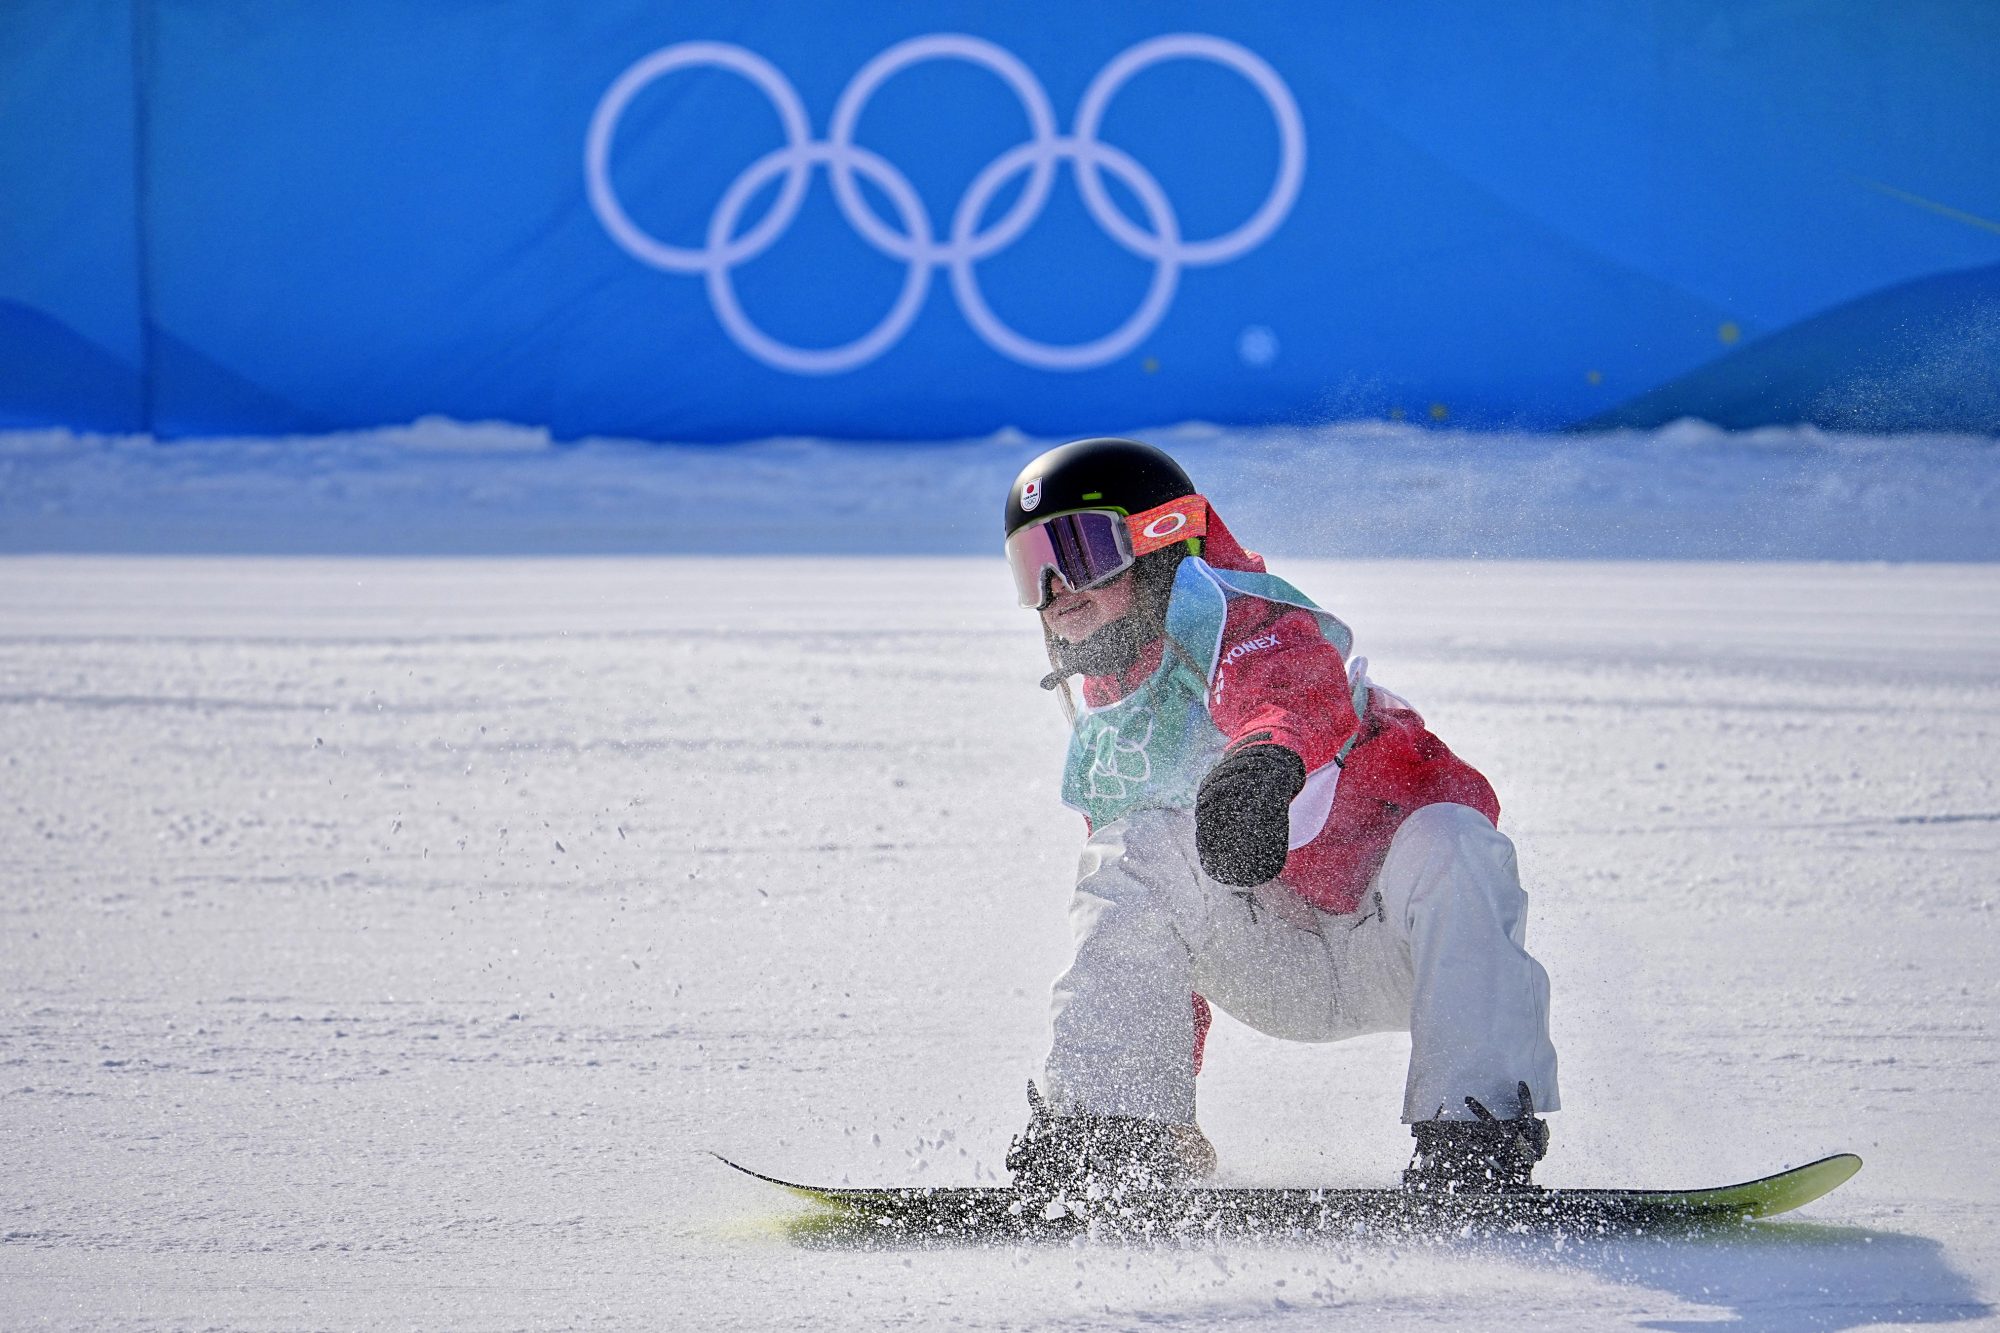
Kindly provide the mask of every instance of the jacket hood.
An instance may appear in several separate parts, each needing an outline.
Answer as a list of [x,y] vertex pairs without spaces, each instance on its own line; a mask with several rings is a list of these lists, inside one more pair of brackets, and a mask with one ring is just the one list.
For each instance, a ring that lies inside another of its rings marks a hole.
[[1260,555],[1243,547],[1221,518],[1220,514],[1210,504],[1207,529],[1201,557],[1214,568],[1243,572],[1267,573],[1264,560]]
[[[1102,676],[1082,675],[1085,702],[1094,707],[1109,703],[1127,694],[1156,671],[1164,651],[1164,630],[1155,629],[1131,664],[1119,674]],[[1262,556],[1245,548],[1211,505],[1201,558],[1214,568],[1240,572],[1267,573]]]

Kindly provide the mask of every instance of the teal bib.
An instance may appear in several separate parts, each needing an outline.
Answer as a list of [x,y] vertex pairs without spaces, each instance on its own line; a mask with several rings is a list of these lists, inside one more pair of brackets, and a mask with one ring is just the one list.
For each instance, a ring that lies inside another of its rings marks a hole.
[[[1198,785],[1228,743],[1208,713],[1208,694],[1221,658],[1222,640],[1231,598],[1246,595],[1312,612],[1324,636],[1346,659],[1353,643],[1349,629],[1284,580],[1265,574],[1217,570],[1193,556],[1180,563],[1166,614],[1166,642],[1159,669],[1128,696],[1104,707],[1078,711],[1067,756],[1061,794],[1064,803],[1082,812],[1096,829],[1141,809],[1183,809],[1192,807]],[[1356,700],[1357,714],[1365,705],[1365,697]]]

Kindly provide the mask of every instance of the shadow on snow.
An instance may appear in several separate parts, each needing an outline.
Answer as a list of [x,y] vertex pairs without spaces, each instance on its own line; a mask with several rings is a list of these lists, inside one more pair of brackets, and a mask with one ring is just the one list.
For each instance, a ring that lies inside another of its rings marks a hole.
[[[1939,1242],[1923,1236],[1790,1220],[1670,1228],[1645,1234],[1607,1236],[1536,1230],[1512,1234],[1443,1235],[1381,1227],[1363,1234],[1294,1232],[1224,1235],[1089,1236],[1090,1244],[1194,1248],[1225,1241],[1268,1246],[1362,1251],[1413,1247],[1444,1256],[1545,1265],[1624,1285],[1656,1289],[1695,1305],[1729,1311],[1734,1318],[1645,1320],[1639,1327],[1679,1333],[1725,1328],[1750,1333],[1830,1333],[1877,1324],[1942,1324],[1986,1318],[1995,1313],[1967,1276],[1952,1266]],[[779,1231],[790,1243],[809,1248],[898,1251],[971,1247],[1068,1246],[1078,1237],[1050,1233],[913,1235],[885,1230],[867,1219],[817,1209],[783,1219]]]

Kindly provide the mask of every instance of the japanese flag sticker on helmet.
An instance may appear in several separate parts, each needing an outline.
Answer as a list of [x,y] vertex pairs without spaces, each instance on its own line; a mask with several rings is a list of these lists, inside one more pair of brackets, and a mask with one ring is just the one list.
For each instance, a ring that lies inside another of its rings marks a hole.
[[1042,479],[1037,477],[1026,481],[1022,485],[1020,495],[1020,506],[1023,512],[1031,512],[1038,508],[1042,495]]

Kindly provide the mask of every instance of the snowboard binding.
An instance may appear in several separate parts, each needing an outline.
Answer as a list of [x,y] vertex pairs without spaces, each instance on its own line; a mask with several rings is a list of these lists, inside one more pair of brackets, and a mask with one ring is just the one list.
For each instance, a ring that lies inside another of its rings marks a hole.
[[1083,1114],[1055,1115],[1031,1081],[1027,1088],[1031,1114],[1027,1127],[1011,1141],[1004,1163],[1012,1174],[1017,1193],[1057,1196],[1067,1194],[1120,1196],[1130,1191],[1183,1187],[1208,1176],[1215,1168],[1215,1152],[1197,1125],[1172,1123],[1136,1117]]
[[1464,1102],[1477,1119],[1469,1121],[1429,1120],[1410,1126],[1417,1145],[1414,1155],[1402,1178],[1405,1189],[1438,1192],[1497,1192],[1533,1190],[1532,1169],[1546,1154],[1549,1141],[1549,1124],[1536,1116],[1531,1090],[1524,1081],[1517,1084],[1517,1115],[1510,1119],[1500,1119],[1476,1099],[1467,1095]]

